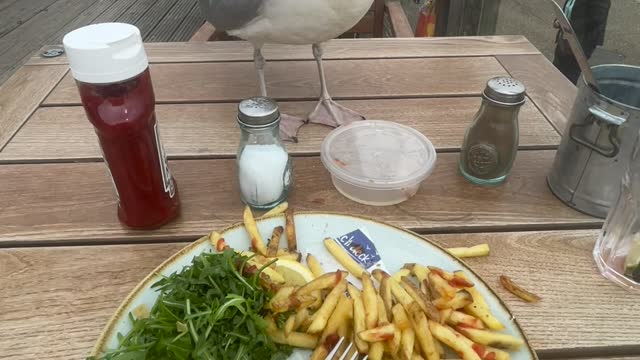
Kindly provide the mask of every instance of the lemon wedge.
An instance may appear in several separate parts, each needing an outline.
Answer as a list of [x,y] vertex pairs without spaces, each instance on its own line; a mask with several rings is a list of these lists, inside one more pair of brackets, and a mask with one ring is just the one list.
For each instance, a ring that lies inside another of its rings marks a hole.
[[301,286],[313,280],[314,276],[310,270],[304,265],[296,261],[285,259],[280,259],[275,264],[275,271],[281,275],[284,279],[286,285],[293,286]]

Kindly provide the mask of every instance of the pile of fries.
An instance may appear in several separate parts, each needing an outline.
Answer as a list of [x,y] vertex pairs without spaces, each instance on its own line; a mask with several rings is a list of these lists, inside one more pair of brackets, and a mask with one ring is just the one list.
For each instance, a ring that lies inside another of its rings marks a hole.
[[[266,266],[261,279],[276,293],[268,304],[268,333],[275,342],[313,350],[311,360],[324,360],[342,336],[354,343],[359,353],[368,355],[371,360],[389,359],[428,360],[445,359],[445,346],[450,348],[463,360],[501,360],[510,358],[508,351],[520,349],[524,344],[521,339],[500,332],[505,327],[490,311],[484,298],[462,271],[449,272],[439,268],[417,264],[407,264],[393,275],[378,269],[368,273],[331,239],[324,240],[326,248],[346,270],[325,273],[315,256],[308,253],[305,263],[315,278],[302,286],[291,286],[284,283],[280,275],[268,265],[281,258],[294,259],[302,263],[297,247],[292,212],[286,211],[286,230],[279,226],[275,229],[269,244],[265,245],[258,232],[251,211],[247,208],[244,213],[244,221],[254,252],[246,252],[257,267]],[[217,233],[212,233],[211,241],[219,251],[227,246]],[[349,273],[362,281],[361,290],[347,281]],[[287,234],[288,249],[278,249],[282,232]]]

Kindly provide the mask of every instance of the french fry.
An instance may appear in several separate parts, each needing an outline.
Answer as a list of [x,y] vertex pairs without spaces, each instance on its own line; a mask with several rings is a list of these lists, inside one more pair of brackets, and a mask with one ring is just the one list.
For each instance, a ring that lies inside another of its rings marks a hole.
[[287,238],[288,250],[291,251],[297,251],[297,242],[296,235],[294,218],[294,214],[292,209],[287,209],[285,213],[285,225]]
[[[349,293],[353,300],[354,307],[353,310],[353,330],[355,334],[359,333],[366,330],[365,312],[362,297],[359,290],[355,289],[355,287],[349,285]],[[368,353],[369,346],[367,342],[363,340],[358,336],[354,336],[354,342],[357,348],[360,353]]]
[[384,303],[380,294],[377,294],[377,300],[378,320],[378,324],[380,325],[384,325],[390,323],[390,320],[387,313]]
[[267,254],[265,254],[269,257],[276,257],[279,246],[281,236],[284,230],[283,226],[278,226],[273,229],[272,235],[268,243],[267,248]]
[[426,316],[424,312],[418,311],[411,311],[411,318],[413,326],[415,330],[416,338],[419,344],[423,354],[426,360],[439,360],[440,356],[435,346],[433,337],[429,328],[428,321]]
[[453,288],[457,291],[461,289],[469,288],[474,286],[474,284],[468,280],[468,278],[462,276],[463,272],[459,271],[452,273],[447,272],[441,269],[434,267],[429,267],[431,273],[435,273],[441,278],[445,280],[449,286]]
[[424,358],[418,354],[414,353],[413,352],[411,360],[424,360]]
[[292,332],[294,331],[295,321],[295,314],[291,314],[287,319],[285,322],[284,329],[285,336],[287,336]]
[[365,309],[365,321],[367,329],[371,329],[376,327],[378,322],[377,297],[376,290],[369,274],[365,272],[362,272],[361,278],[363,286],[362,294],[363,302]]
[[500,282],[504,288],[514,295],[526,302],[531,303],[536,303],[540,301],[541,297],[528,291],[516,284],[508,277],[504,275],[500,275]]
[[323,275],[324,271],[321,265],[315,256],[309,253],[308,255],[307,253],[306,261],[307,265],[315,277],[317,278]]
[[507,334],[494,332],[486,330],[472,328],[459,325],[455,327],[455,329],[466,336],[474,342],[482,345],[494,347],[503,349],[516,350],[520,348],[524,345],[524,342],[520,339]]
[[393,321],[397,328],[403,331],[407,328],[411,327],[411,323],[404,308],[401,304],[397,304],[392,307]]
[[[488,354],[494,353],[495,355],[495,360],[510,360],[510,356],[509,353],[503,350],[498,349],[491,347],[486,347],[486,350]],[[490,354],[489,356],[485,356],[485,359],[490,359]]]
[[434,345],[436,350],[441,358],[443,358],[445,355],[445,351],[440,341],[434,338]]
[[344,249],[339,246],[332,238],[327,238],[324,240],[324,244],[327,249],[338,262],[354,276],[357,278],[361,277],[364,270],[361,266],[346,253]]
[[337,271],[335,272],[327,273],[319,277],[299,288],[296,292],[297,295],[306,295],[314,293],[317,290],[322,290],[332,288],[338,284],[342,282],[342,280],[346,278],[348,274],[344,271]]
[[384,352],[385,347],[384,346],[385,342],[375,342],[370,345],[369,353],[368,355],[368,359],[375,360],[382,360]]
[[346,279],[342,279],[330,292],[325,299],[322,305],[318,310],[313,316],[313,320],[307,331],[308,333],[315,334],[321,332],[325,327],[328,321],[329,317],[335,308],[342,294],[347,288],[347,284]]
[[444,326],[434,321],[428,320],[429,329],[433,336],[441,342],[454,350],[464,360],[483,360],[476,352],[473,348],[470,341],[450,327]]
[[413,354],[415,341],[415,332],[412,327],[408,327],[402,331],[401,346],[402,351],[403,359],[411,359]]
[[374,269],[371,274],[372,274],[373,278],[380,283],[381,283],[382,279],[385,278],[389,278],[390,276],[389,274],[384,271],[380,269]]
[[409,271],[419,280],[417,281],[421,282],[428,278],[427,277],[428,273],[430,272],[428,268],[422,265],[414,263],[407,263],[409,264],[405,264],[404,268],[411,270]]
[[478,329],[485,329],[484,323],[479,319],[475,317],[459,311],[451,311],[451,309],[446,309],[450,311],[450,313],[446,319],[446,323],[452,326],[462,325],[463,326]]
[[288,208],[288,202],[285,201],[270,210],[261,216],[261,218],[264,218],[281,214],[287,210]]
[[490,249],[488,244],[480,244],[470,247],[466,247],[448,248],[446,249],[450,254],[459,258],[477,257],[488,256],[490,253]]
[[428,279],[429,283],[435,290],[440,296],[442,298],[454,298],[457,291],[458,290],[453,287],[439,274],[435,272],[430,272],[428,275]]
[[338,303],[335,308],[328,320],[320,338],[320,342],[324,342],[328,336],[333,335],[338,335],[338,330],[342,324],[347,323],[350,319],[351,312],[353,308],[353,299],[347,298],[344,294],[340,294],[340,297]]
[[225,250],[230,248],[228,244],[226,242],[224,238],[217,232],[214,231],[210,233],[209,237],[209,241],[211,245],[216,251],[221,252]]
[[411,273],[411,271],[410,270],[406,268],[402,268],[393,275],[392,277],[395,281],[400,282],[402,278],[410,275]]
[[264,242],[257,228],[256,222],[251,210],[249,206],[246,206],[243,213],[243,219],[246,230],[251,240],[251,244],[252,248],[256,250],[256,252],[264,256],[268,255],[267,254],[267,250]]
[[284,260],[285,259],[300,262],[302,256],[299,252],[295,251],[290,251],[287,249],[278,249],[276,255],[274,256],[280,260]]
[[330,352],[325,345],[321,343],[316,346],[309,359],[310,360],[322,360],[326,359],[326,358]]
[[318,342],[318,337],[313,335],[297,332],[293,332],[288,335],[289,336],[285,335],[284,331],[279,330],[270,328],[271,329],[267,329],[267,333],[272,340],[276,343],[287,345],[294,347],[309,349],[314,349]]
[[382,277],[380,283],[379,289],[379,293],[381,297],[387,314],[390,316],[392,312],[393,303],[392,296],[391,288],[389,284],[390,277]]
[[401,349],[402,331],[398,329],[396,325],[394,332],[394,338],[391,340],[387,342],[388,346],[388,351],[391,355],[395,357],[396,353],[397,355],[400,349]]
[[296,288],[292,286],[284,286],[279,289],[273,296],[270,300],[265,307],[268,309],[271,309],[271,305],[276,302],[278,302],[287,299],[295,292]]
[[408,310],[408,306],[414,302],[413,298],[403,288],[399,283],[390,278],[389,283],[393,297]]
[[[475,287],[471,287],[466,289],[473,299],[472,303],[464,307],[464,310],[468,313],[480,319],[489,329],[499,331],[504,329],[504,325],[496,318],[493,315],[490,311],[488,305],[481,294]],[[463,273],[459,273],[459,275],[466,278],[466,275]]]
[[441,298],[434,301],[433,303],[437,309],[453,309],[455,310],[460,309],[473,303],[473,298],[467,290],[463,290],[457,293],[453,298]]
[[449,318],[454,310],[450,308],[446,309],[443,309],[439,310],[440,318],[440,323],[445,323]]
[[278,301],[271,301],[269,306],[271,311],[275,314],[285,312],[299,308],[305,308],[317,300],[313,295],[300,295],[294,294],[286,298]]
[[[304,308],[297,311],[294,316],[294,323],[293,327],[290,331],[296,331],[301,328],[306,321],[310,319],[310,314],[308,308]],[[286,323],[285,325],[285,333],[286,331]]]
[[376,327],[369,329],[363,331],[357,332],[358,337],[363,340],[370,343],[390,340],[394,338],[395,334],[395,326],[392,324],[387,324],[382,326]]
[[403,277],[401,281],[401,285],[403,288],[413,299],[420,307],[424,313],[428,316],[429,319],[440,322],[440,315],[437,308],[433,304],[429,299],[427,299],[426,295],[416,288],[407,277]]

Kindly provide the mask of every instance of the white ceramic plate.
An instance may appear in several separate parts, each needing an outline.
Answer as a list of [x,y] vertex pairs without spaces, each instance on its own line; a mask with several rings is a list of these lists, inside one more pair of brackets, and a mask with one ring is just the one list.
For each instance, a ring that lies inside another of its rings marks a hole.
[[[412,262],[439,267],[449,271],[464,270],[487,301],[493,314],[506,326],[505,333],[524,339],[526,346],[517,352],[511,352],[511,360],[529,360],[537,358],[520,327],[507,308],[486,284],[462,262],[449,254],[437,245],[409,231],[390,225],[364,218],[338,214],[314,213],[299,212],[294,216],[299,250],[304,253],[311,252],[319,258],[326,272],[343,269],[325,249],[322,240],[327,237],[336,237],[360,228],[365,228],[374,242],[387,269],[392,273],[397,271],[406,263]],[[151,309],[159,293],[150,286],[160,279],[159,273],[166,276],[178,271],[191,263],[193,258],[203,252],[214,251],[205,237],[190,244],[159,266],[140,283],[135,288],[122,303],[103,331],[91,355],[101,354],[107,349],[118,348],[117,333],[127,334],[132,327],[127,314],[138,306],[145,303]],[[220,232],[231,247],[238,249],[249,249],[250,241],[242,224],[237,224]],[[264,239],[269,237],[274,227],[280,225],[284,226],[284,216],[276,216],[256,221]],[[290,359],[308,359],[309,352],[297,350]],[[286,243],[286,235],[283,235],[282,243]]]

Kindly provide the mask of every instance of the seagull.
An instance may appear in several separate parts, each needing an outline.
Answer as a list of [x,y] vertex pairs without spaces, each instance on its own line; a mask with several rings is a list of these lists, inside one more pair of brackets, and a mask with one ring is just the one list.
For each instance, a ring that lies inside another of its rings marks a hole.
[[254,61],[258,77],[261,96],[267,96],[264,74],[265,60],[261,51],[264,44],[269,43],[300,45],[312,45],[312,51],[317,64],[321,86],[320,98],[314,110],[304,119],[283,114],[280,126],[280,133],[284,140],[297,141],[296,136],[299,128],[308,121],[334,127],[365,119],[362,115],[335,102],[328,92],[322,60],[325,42],[342,34],[354,26],[367,13],[374,0],[199,0],[200,6],[208,21],[218,30],[226,32],[230,35],[249,41],[254,47]]

